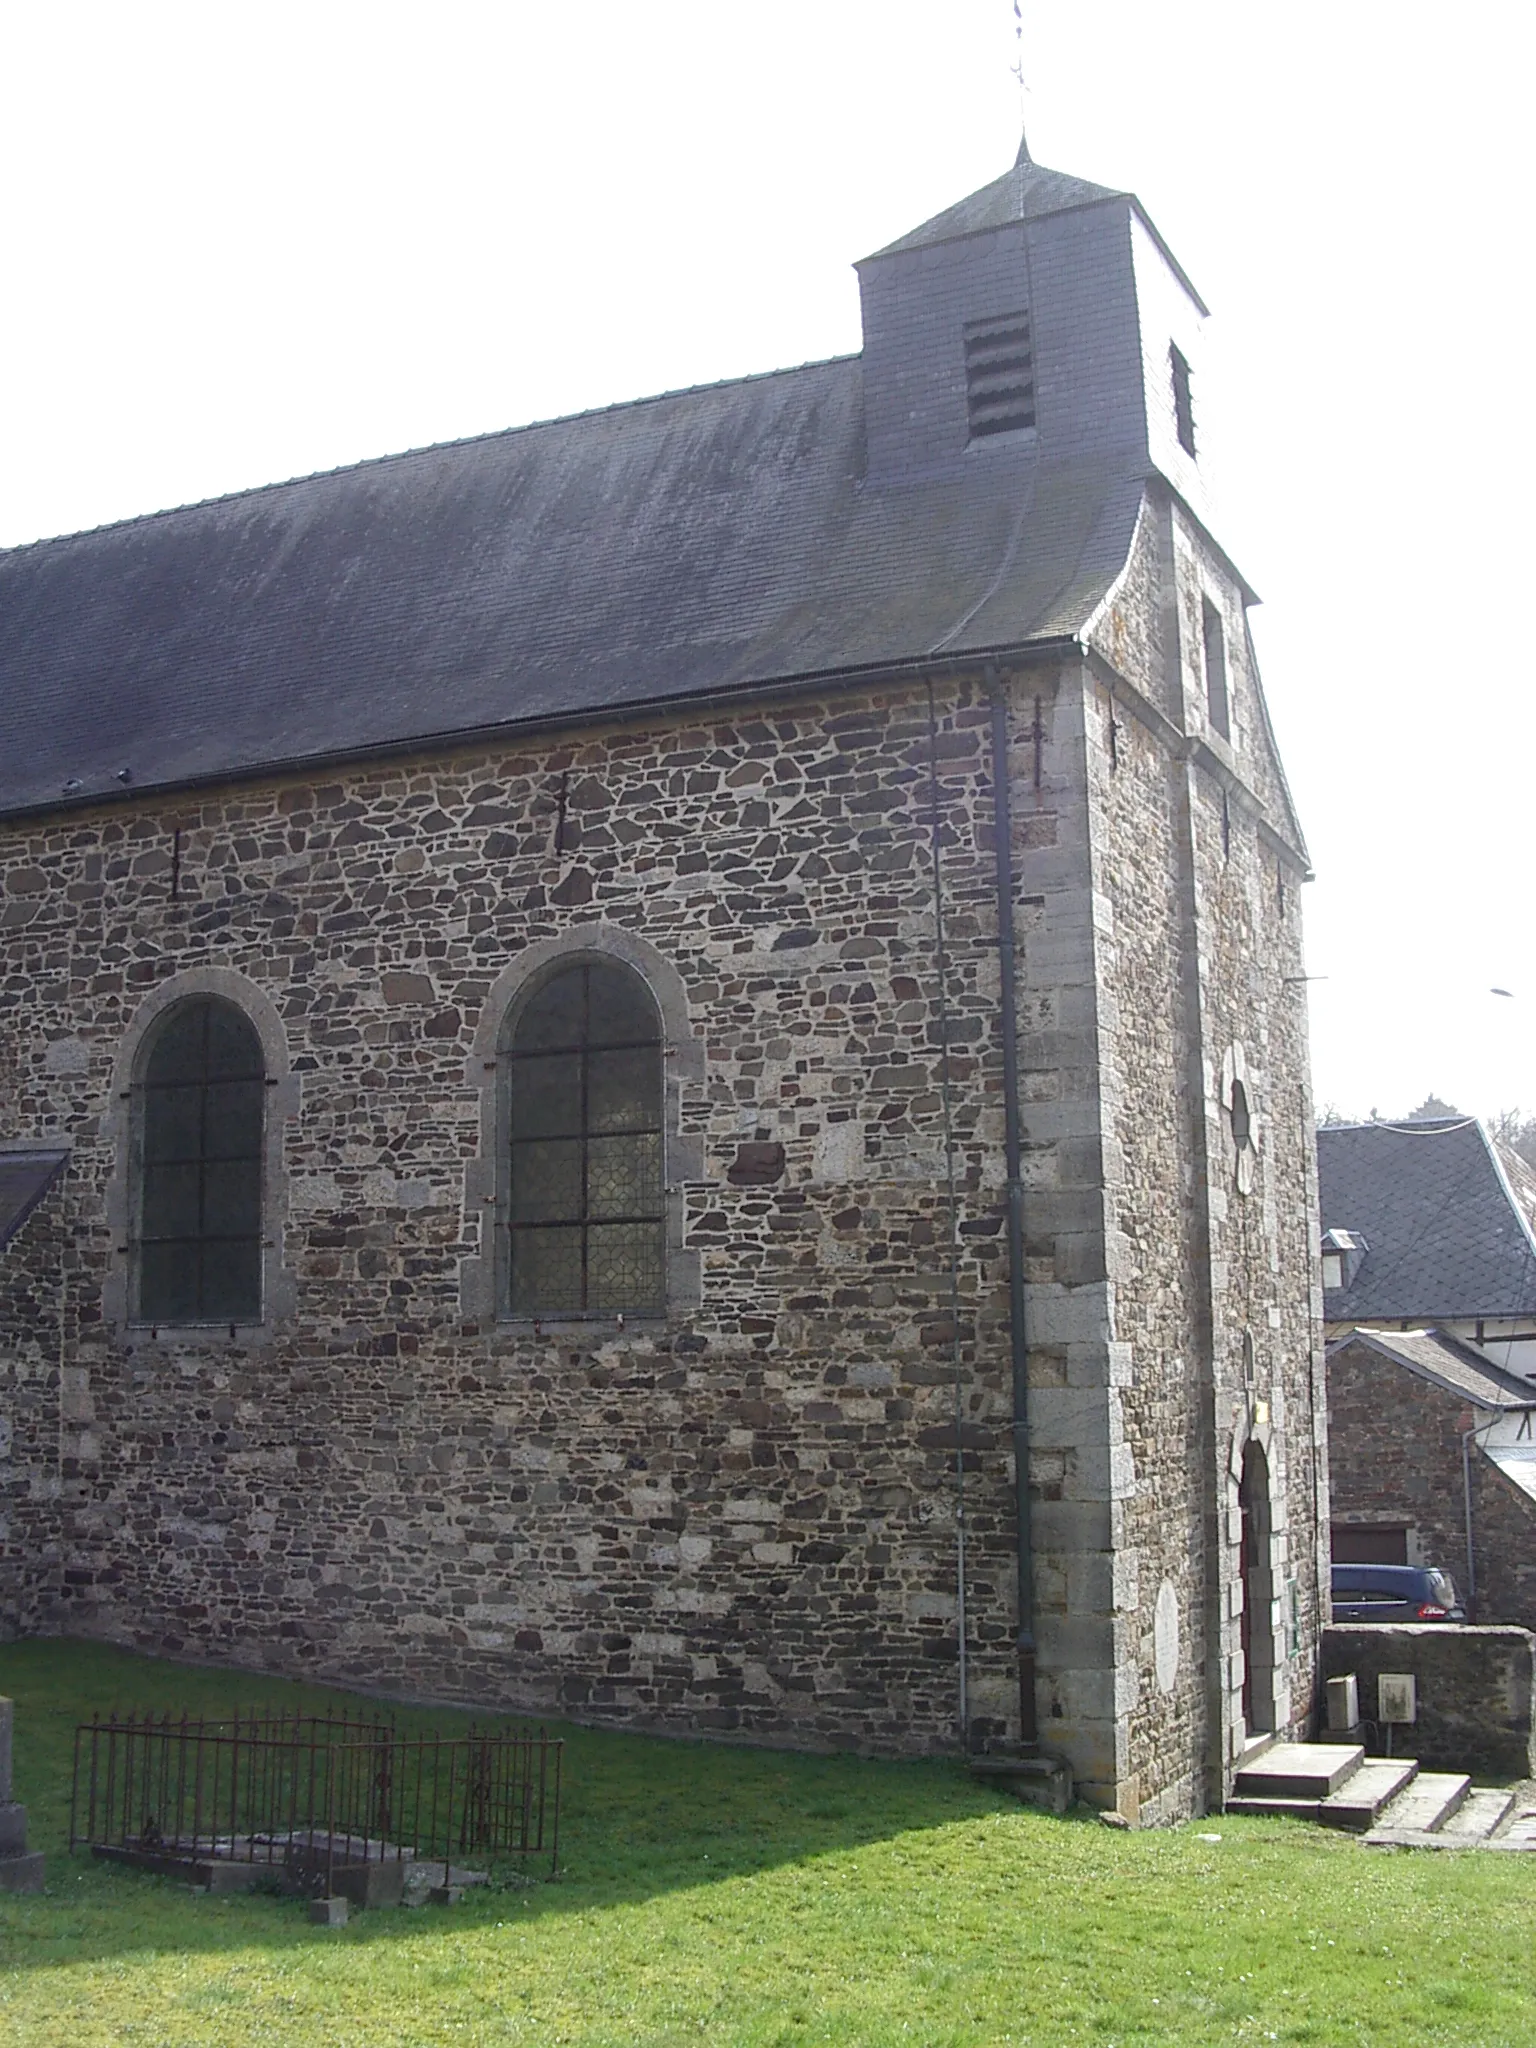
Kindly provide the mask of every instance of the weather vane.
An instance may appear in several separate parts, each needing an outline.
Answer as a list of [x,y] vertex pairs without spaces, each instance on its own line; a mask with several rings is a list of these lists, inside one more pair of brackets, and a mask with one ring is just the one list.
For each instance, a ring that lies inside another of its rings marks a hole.
[[1012,0],[1012,10],[1014,19],[1015,55],[1011,70],[1018,84],[1019,96],[1019,115],[1021,134],[1021,154],[1027,154],[1026,93],[1024,58],[1024,32],[1022,0]]

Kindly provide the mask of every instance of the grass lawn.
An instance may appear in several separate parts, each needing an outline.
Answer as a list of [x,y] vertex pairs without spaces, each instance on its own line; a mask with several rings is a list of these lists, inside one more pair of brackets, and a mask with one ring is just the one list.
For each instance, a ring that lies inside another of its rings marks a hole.
[[972,1785],[958,1766],[813,1758],[569,1729],[560,1881],[473,1891],[456,1907],[355,1915],[344,1931],[311,1927],[301,1904],[261,1895],[195,1899],[179,1884],[68,1857],[65,1846],[72,1723],[95,1708],[319,1704],[340,1696],[278,1682],[182,1669],[94,1646],[33,1642],[0,1646],[0,1691],[17,1699],[17,1795],[32,1807],[32,1843],[51,1855],[45,1895],[0,1898],[0,2042],[90,2048],[97,2044],[342,2044],[529,2043],[635,2048],[698,2042],[777,2048],[822,2044],[1164,2044],[1203,2042],[1536,2045],[1536,1857],[1367,1852],[1352,1840],[1291,1823],[1223,1818],[1158,1833],[1116,1833],[1086,1815],[1052,1820]]

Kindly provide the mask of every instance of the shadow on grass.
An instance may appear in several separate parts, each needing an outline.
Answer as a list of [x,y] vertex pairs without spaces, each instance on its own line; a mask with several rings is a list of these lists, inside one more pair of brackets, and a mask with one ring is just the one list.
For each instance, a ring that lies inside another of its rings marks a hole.
[[[737,1878],[1005,1809],[1013,1802],[972,1783],[957,1761],[898,1763],[671,1740],[548,1723],[566,1741],[558,1882],[547,1882],[547,1857],[522,1871],[499,1864],[492,1887],[472,1889],[458,1907],[359,1914],[344,1939],[370,1941],[422,1937],[516,1917],[519,1922],[640,1902],[658,1894]],[[0,1645],[0,1691],[16,1699],[15,1796],[29,1806],[29,1844],[49,1856],[47,1892],[31,1899],[0,1900],[0,1938],[9,1967],[46,1967],[128,1953],[285,1947],[338,1938],[310,1925],[302,1902],[257,1894],[195,1899],[184,1884],[102,1864],[84,1853],[67,1854],[74,1727],[95,1711],[170,1710],[220,1717],[258,1707],[312,1712],[358,1700],[337,1690],[227,1670],[180,1666],[94,1643],[48,1640]],[[472,1717],[462,1711],[389,1707],[403,1729],[462,1730]]]

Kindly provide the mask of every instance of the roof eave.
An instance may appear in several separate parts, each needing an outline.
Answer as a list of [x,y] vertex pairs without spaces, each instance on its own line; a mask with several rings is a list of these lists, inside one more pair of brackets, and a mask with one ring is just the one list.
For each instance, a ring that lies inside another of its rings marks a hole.
[[983,671],[1007,662],[1035,663],[1082,654],[1082,642],[1076,633],[1061,633],[976,649],[918,655],[885,662],[757,679],[704,693],[677,693],[428,732],[274,758],[182,776],[0,808],[0,821],[75,815],[143,797],[172,796],[193,790],[239,785],[325,768],[491,743],[517,736],[605,724],[630,724],[660,714],[708,712],[776,696],[922,680],[938,674]]
[[[1387,1334],[1360,1325],[1326,1346],[1328,1357],[1358,1339],[1375,1352],[1460,1400],[1467,1401],[1492,1413],[1536,1412],[1536,1397],[1487,1399],[1444,1377],[1391,1344]],[[1426,1319],[1422,1332],[1448,1350],[1462,1357],[1469,1366],[1487,1375],[1496,1392],[1499,1369]]]

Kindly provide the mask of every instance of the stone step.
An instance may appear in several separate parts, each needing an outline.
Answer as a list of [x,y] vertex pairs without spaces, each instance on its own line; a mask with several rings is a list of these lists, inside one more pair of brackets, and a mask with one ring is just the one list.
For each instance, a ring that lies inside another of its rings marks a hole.
[[1398,1798],[1417,1777],[1420,1768],[1416,1761],[1368,1758],[1344,1781],[1339,1790],[1320,1803],[1317,1816],[1322,1824],[1354,1832],[1363,1832],[1371,1828],[1394,1799]]
[[1074,1787],[1070,1771],[1062,1759],[1050,1755],[1037,1754],[1019,1757],[991,1755],[970,1758],[968,1768],[973,1777],[1028,1804],[1040,1806],[1059,1815],[1066,1813],[1072,1801]]
[[1495,1835],[1515,1808],[1515,1795],[1502,1787],[1473,1790],[1458,1810],[1450,1816],[1440,1831],[1443,1839],[1461,1841],[1469,1844],[1486,1842]]
[[1243,1814],[1261,1817],[1282,1817],[1315,1822],[1320,1818],[1321,1801],[1313,1799],[1234,1794],[1225,1801],[1224,1812],[1231,1814]]
[[1536,1806],[1527,1795],[1522,1795],[1512,1817],[1497,1836],[1486,1845],[1501,1850],[1536,1852]]
[[1420,1837],[1435,1835],[1447,1846],[1456,1846],[1457,1837],[1443,1835],[1444,1826],[1468,1799],[1471,1778],[1461,1774],[1420,1772],[1367,1833],[1366,1840],[1377,1845],[1415,1845]]
[[[1320,1802],[1333,1794],[1357,1770],[1365,1757],[1362,1745],[1278,1743],[1255,1762],[1238,1770],[1232,1790],[1239,1800]],[[1228,1800],[1228,1807],[1238,1811],[1255,1810]]]

